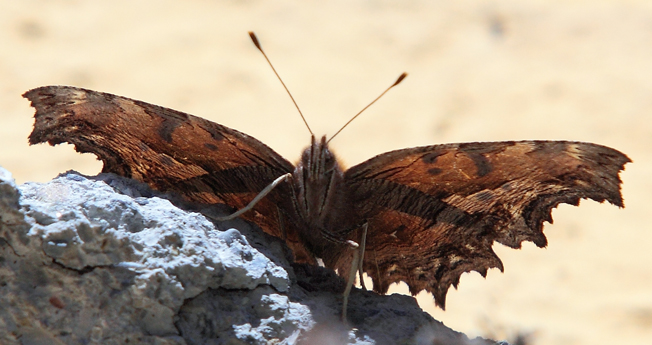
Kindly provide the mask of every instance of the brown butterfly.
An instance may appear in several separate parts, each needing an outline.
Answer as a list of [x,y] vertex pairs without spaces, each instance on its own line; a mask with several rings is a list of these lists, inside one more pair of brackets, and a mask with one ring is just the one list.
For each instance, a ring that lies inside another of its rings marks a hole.
[[342,168],[329,148],[325,137],[313,139],[295,166],[258,140],[238,131],[189,114],[115,95],[68,86],[45,86],[24,93],[36,109],[34,129],[29,138],[30,144],[47,142],[52,145],[66,142],[74,144],[77,151],[94,153],[104,164],[103,170],[141,181],[160,191],[178,193],[188,201],[206,204],[224,204],[240,210],[279,177],[290,174],[242,216],[268,233],[285,239],[299,262],[315,264],[317,257],[345,278],[349,275],[354,255],[350,243],[366,241],[362,270],[372,278],[374,291],[386,293],[391,283],[406,282],[412,294],[425,290],[433,294],[437,305],[444,309],[446,293],[451,285],[456,287],[463,272],[476,271],[485,276],[488,268],[504,268],[492,248],[495,241],[516,249],[526,240],[542,248],[548,243],[542,230],[544,221],[552,222],[551,210],[560,203],[577,205],[582,197],[623,207],[619,173],[630,159],[618,151],[597,144],[563,141],[533,141],[448,144],[410,148],[384,153],[346,170]]

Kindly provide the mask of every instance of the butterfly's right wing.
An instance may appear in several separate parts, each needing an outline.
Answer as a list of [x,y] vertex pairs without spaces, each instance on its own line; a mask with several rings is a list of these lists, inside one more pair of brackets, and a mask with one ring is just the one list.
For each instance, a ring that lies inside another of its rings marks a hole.
[[425,290],[433,294],[437,305],[444,307],[446,293],[451,285],[457,286],[461,273],[475,271],[485,275],[488,269],[494,267],[502,269],[502,263],[492,249],[494,241],[518,249],[523,241],[531,241],[541,248],[547,244],[543,231],[543,221],[552,222],[551,209],[562,203],[577,205],[582,198],[589,198],[599,202],[607,201],[622,207],[619,173],[630,160],[623,154],[611,148],[589,143],[554,141],[523,141],[451,144],[412,148],[384,153],[345,171],[345,179],[358,215],[369,224],[364,264],[364,271],[372,277],[375,291],[385,293],[391,283],[405,281],[413,294]]

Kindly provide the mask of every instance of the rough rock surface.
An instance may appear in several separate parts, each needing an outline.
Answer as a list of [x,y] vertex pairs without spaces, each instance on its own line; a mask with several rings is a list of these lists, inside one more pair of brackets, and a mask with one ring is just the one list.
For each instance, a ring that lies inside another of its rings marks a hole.
[[339,321],[343,282],[329,270],[290,263],[287,249],[281,241],[265,234],[240,220],[216,224],[200,213],[181,209],[137,182],[108,174],[90,178],[71,171],[45,184],[32,183],[16,186],[9,172],[0,167],[0,344],[392,344],[493,344],[483,339],[470,340],[464,335],[451,330],[422,311],[412,297],[398,295],[380,296],[370,292],[354,290],[351,297],[348,326]]

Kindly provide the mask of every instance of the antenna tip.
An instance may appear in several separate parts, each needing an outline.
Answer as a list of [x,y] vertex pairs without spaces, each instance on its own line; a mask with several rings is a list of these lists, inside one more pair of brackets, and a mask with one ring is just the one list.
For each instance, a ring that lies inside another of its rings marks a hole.
[[254,32],[253,31],[249,31],[248,33],[251,39],[255,45],[260,51],[261,47],[261,46]]
[[393,83],[392,87],[397,85],[401,82],[406,78],[408,74],[405,72],[403,72],[398,78],[394,84]]

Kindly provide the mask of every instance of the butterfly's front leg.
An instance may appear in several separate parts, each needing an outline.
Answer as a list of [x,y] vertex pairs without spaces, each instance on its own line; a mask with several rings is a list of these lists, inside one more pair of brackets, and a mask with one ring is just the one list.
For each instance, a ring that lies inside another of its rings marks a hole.
[[362,290],[367,290],[364,282],[363,275],[363,267],[364,255],[366,248],[366,241],[368,226],[368,222],[365,222],[362,226],[362,233],[359,252],[360,250],[360,255],[358,265],[359,278]]
[[364,284],[362,267],[366,242],[366,238],[368,226],[367,221],[361,226],[362,234],[360,244],[350,240],[346,241],[346,242],[350,249],[354,250],[354,255],[349,272],[349,275],[347,279],[347,284],[343,295],[342,322],[347,322],[347,316],[348,298],[354,282],[355,281],[356,273],[359,273],[361,287],[366,291],[366,288]]
[[222,217],[216,217],[215,219],[219,221],[224,221],[231,220],[239,216],[252,209],[257,203],[274,189],[280,183],[289,179],[292,175],[291,173],[287,173],[277,178],[271,183],[267,186],[247,205],[243,208],[229,215]]

